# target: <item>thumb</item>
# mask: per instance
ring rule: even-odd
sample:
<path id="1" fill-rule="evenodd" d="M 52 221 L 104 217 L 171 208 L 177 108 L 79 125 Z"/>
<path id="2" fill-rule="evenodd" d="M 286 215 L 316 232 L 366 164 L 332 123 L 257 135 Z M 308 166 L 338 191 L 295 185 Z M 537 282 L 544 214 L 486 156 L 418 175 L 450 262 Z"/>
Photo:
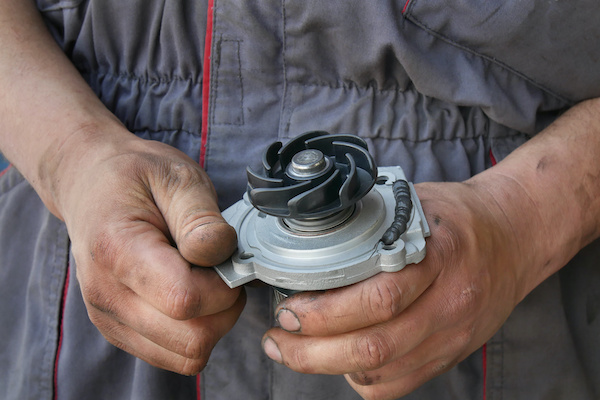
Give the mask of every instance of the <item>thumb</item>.
<path id="1" fill-rule="evenodd" d="M 201 266 L 213 266 L 225 261 L 233 252 L 237 245 L 237 237 L 234 228 L 227 223 L 221 215 L 218 206 L 216 193 L 212 184 L 203 169 L 196 164 L 183 163 L 171 167 L 165 176 L 158 183 L 160 187 L 152 190 L 155 202 L 162 213 L 174 241 L 181 255 L 190 263 Z"/>

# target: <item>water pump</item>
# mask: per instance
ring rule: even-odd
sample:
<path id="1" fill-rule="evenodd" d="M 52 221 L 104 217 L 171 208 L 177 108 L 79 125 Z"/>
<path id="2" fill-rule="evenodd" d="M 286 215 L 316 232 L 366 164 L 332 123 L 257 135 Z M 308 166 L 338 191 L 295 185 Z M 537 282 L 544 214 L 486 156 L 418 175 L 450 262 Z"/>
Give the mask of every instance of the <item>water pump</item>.
<path id="1" fill-rule="evenodd" d="M 401 167 L 377 167 L 365 141 L 357 136 L 316 131 L 303 134 L 283 145 L 279 142 L 272 143 L 263 153 L 260 171 L 247 170 L 248 182 L 247 190 L 242 199 L 223 212 L 224 218 L 235 228 L 238 235 L 238 248 L 229 260 L 214 268 L 230 287 L 236 287 L 257 279 L 274 287 L 278 300 L 297 291 L 322 290 L 346 286 L 366 279 L 382 271 L 397 272 L 408 264 L 421 262 L 425 255 L 425 238 L 431 234 L 413 185 L 407 181 Z"/>

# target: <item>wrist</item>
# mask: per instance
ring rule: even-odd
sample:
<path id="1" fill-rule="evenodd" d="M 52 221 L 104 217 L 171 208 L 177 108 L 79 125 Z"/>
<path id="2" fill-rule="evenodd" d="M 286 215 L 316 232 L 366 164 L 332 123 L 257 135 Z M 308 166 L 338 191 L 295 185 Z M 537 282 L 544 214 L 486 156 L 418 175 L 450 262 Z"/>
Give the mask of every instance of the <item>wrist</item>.
<path id="1" fill-rule="evenodd" d="M 542 210 L 539 202 L 531 192 L 530 188 L 517 177 L 503 174 L 491 169 L 472 178 L 466 182 L 485 206 L 493 224 L 494 229 L 498 231 L 495 235 L 498 245 L 502 247 L 497 254 L 507 254 L 505 268 L 512 271 L 516 285 L 516 302 L 520 301 L 532 290 L 566 263 L 560 252 L 551 228 L 551 221 L 546 217 L 551 213 L 547 210 Z M 553 208 L 558 203 L 549 203 Z"/>
<path id="2" fill-rule="evenodd" d="M 135 137 L 128 132 L 115 117 L 110 114 L 104 118 L 95 118 L 92 122 L 84 123 L 77 125 L 59 140 L 50 143 L 41 154 L 35 170 L 33 172 L 33 179 L 28 178 L 50 211 L 59 218 L 64 220 L 64 210 L 69 208 L 68 201 L 73 191 L 77 190 L 75 186 L 77 180 L 82 177 L 85 170 L 91 167 L 98 161 L 116 153 L 125 141 Z"/>

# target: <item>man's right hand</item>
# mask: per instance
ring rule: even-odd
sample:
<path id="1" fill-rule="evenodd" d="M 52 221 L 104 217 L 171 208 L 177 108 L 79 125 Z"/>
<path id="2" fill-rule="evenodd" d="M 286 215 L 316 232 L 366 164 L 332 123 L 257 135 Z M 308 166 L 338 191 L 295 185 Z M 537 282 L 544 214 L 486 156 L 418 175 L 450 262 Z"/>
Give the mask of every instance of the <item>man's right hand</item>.
<path id="1" fill-rule="evenodd" d="M 82 294 L 91 320 L 109 342 L 153 365 L 187 375 L 197 374 L 204 367 L 215 344 L 235 323 L 244 306 L 245 296 L 243 291 L 229 289 L 212 269 L 205 268 L 224 261 L 236 247 L 236 232 L 221 217 L 212 185 L 204 171 L 183 153 L 162 143 L 143 140 L 125 132 L 119 144 L 91 146 L 87 149 L 70 148 L 69 152 L 80 152 L 73 164 L 70 160 L 51 172 L 55 180 L 55 202 L 59 216 L 65 220 L 71 239 Z"/>
<path id="2" fill-rule="evenodd" d="M 241 290 L 230 290 L 211 269 L 199 267 L 213 265 L 227 258 L 236 246 L 235 232 L 220 216 L 212 186 L 204 171 L 189 157 L 167 145 L 137 138 L 125 129 L 94 93 L 50 35 L 32 0 L 5 0 L 0 3 L 0 149 L 33 186 L 51 212 L 66 222 L 77 266 L 77 275 L 91 320 L 110 342 L 154 365 L 184 374 L 195 374 L 203 368 L 215 343 L 231 328 L 242 310 L 245 298 Z"/>

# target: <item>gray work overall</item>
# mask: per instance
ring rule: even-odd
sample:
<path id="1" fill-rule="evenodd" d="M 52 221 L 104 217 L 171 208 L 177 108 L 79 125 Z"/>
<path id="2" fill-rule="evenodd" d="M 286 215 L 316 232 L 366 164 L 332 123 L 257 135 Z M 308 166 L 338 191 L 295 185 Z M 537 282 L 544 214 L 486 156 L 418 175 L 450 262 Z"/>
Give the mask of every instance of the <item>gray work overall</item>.
<path id="1" fill-rule="evenodd" d="M 556 1 L 386 0 L 378 1 L 254 0 L 173 0 L 36 0 L 53 36 L 99 97 L 133 133 L 144 138 L 170 143 L 203 164 L 215 185 L 223 208 L 239 199 L 245 189 L 245 166 L 256 164 L 265 145 L 314 129 L 340 133 L 355 133 L 365 138 L 379 165 L 401 165 L 411 181 L 461 181 L 493 165 L 579 100 L 600 96 L 598 3 L 594 0 Z M 65 225 L 47 211 L 36 194 L 14 167 L 0 176 L 0 399 L 162 399 L 337 400 L 360 399 L 341 377 L 298 374 L 267 359 L 260 347 L 261 335 L 273 324 L 270 290 L 248 287 L 248 304 L 236 326 L 217 346 L 199 380 L 156 369 L 110 345 L 90 322 L 82 300 Z M 424 385 L 406 399 L 484 399 L 491 400 L 592 399 L 600 397 L 600 242 L 583 250 L 569 265 L 538 287 L 518 306 L 498 333 L 482 348 L 447 373 Z"/>

